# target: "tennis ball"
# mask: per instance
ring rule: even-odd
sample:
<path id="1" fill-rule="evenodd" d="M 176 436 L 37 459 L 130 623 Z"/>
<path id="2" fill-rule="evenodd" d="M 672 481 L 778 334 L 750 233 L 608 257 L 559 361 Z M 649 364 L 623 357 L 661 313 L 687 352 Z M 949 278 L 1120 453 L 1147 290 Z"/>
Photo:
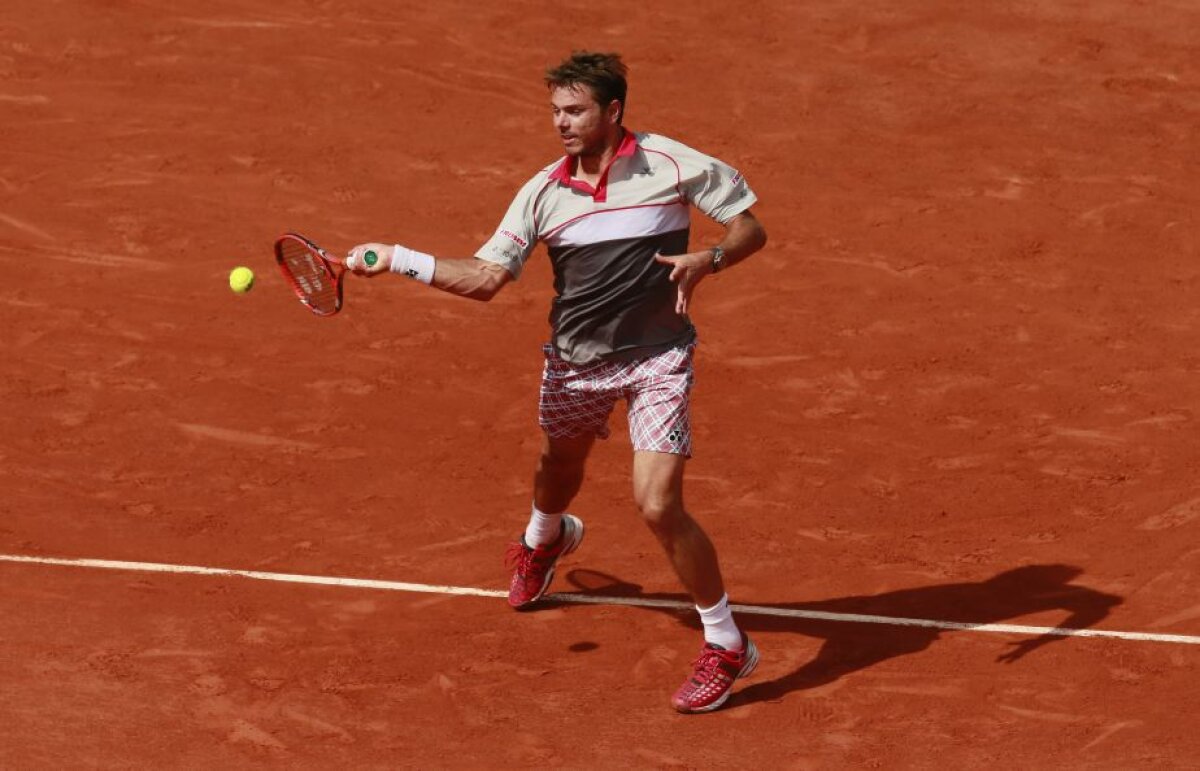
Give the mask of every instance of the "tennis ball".
<path id="1" fill-rule="evenodd" d="M 252 270 L 246 267 L 237 267 L 231 271 L 229 278 L 229 284 L 232 291 L 239 294 L 247 292 L 252 288 L 255 276 Z"/>

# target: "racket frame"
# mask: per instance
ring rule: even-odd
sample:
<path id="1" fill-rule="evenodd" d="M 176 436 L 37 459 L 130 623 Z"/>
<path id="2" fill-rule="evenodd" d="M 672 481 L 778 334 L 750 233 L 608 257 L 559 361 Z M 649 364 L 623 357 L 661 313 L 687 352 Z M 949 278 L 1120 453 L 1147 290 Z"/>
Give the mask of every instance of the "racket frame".
<path id="1" fill-rule="evenodd" d="M 346 269 L 341 260 L 328 254 L 324 249 L 303 235 L 288 231 L 275 240 L 274 248 L 277 264 L 285 279 L 303 305 L 317 316 L 326 317 L 334 315 L 340 311 L 343 305 L 342 283 Z M 335 298 L 333 310 L 328 310 L 314 306 L 309 298 L 314 294 L 310 288 L 303 285 L 304 278 L 296 275 L 288 266 L 284 253 L 284 246 L 290 242 L 299 243 L 307 252 L 313 268 L 331 282 L 334 288 Z"/>

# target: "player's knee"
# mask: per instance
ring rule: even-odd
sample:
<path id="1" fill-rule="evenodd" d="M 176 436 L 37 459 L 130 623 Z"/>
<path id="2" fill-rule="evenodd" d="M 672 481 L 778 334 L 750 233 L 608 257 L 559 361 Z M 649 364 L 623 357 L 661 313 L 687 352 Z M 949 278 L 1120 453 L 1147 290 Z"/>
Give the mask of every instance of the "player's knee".
<path id="1" fill-rule="evenodd" d="M 638 497 L 637 501 L 641 517 L 652 530 L 661 537 L 674 531 L 686 517 L 682 507 L 678 500 L 672 496 L 661 494 L 645 494 Z"/>

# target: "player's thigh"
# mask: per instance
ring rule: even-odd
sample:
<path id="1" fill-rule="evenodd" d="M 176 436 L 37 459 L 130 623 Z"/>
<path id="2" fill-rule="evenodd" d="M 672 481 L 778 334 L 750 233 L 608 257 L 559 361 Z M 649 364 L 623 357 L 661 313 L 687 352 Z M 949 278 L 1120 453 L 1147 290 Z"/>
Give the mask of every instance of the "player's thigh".
<path id="1" fill-rule="evenodd" d="M 542 463 L 557 466 L 583 467 L 597 438 L 595 433 L 584 433 L 578 436 L 570 437 L 554 437 L 547 433 L 544 436 L 542 451 Z"/>
<path id="2" fill-rule="evenodd" d="M 540 387 L 538 415 L 539 424 L 548 438 L 556 440 L 570 440 L 586 436 L 605 438 L 609 435 L 608 421 L 620 393 L 605 385 L 600 368 L 592 367 L 579 370 L 556 358 L 548 358 Z"/>
<path id="3" fill-rule="evenodd" d="M 638 368 L 638 375 L 629 388 L 629 423 L 630 439 L 635 450 L 674 454 L 690 457 L 692 453 L 692 433 L 690 419 L 690 398 L 693 382 L 692 345 L 670 350 L 643 362 Z"/>

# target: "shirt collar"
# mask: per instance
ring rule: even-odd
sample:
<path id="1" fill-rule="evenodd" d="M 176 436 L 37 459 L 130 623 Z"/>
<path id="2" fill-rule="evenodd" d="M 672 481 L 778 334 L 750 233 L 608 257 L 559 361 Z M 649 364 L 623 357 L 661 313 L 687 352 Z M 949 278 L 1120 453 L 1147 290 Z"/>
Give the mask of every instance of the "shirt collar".
<path id="1" fill-rule="evenodd" d="M 617 159 L 630 157 L 636 152 L 638 145 L 637 139 L 633 132 L 623 128 L 623 136 L 613 157 L 608 165 L 603 170 L 595 188 L 584 181 L 572 178 L 576 167 L 577 159 L 567 155 L 550 174 L 550 179 L 576 190 L 592 195 L 595 202 L 601 203 L 606 201 L 607 197 L 608 180 L 610 169 Z"/>

